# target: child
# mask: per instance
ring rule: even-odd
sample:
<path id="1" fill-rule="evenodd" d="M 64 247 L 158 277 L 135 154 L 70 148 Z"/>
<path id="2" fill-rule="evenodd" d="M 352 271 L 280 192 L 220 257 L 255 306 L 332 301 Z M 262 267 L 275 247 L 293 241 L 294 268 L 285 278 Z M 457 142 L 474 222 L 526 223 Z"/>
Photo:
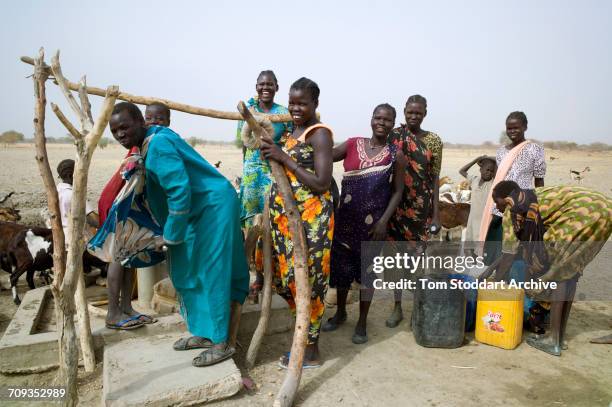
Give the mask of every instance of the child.
<path id="1" fill-rule="evenodd" d="M 478 238 L 480 227 L 480 223 L 485 204 L 488 197 L 497 168 L 495 158 L 483 155 L 474 159 L 459 170 L 459 173 L 466 178 L 467 178 L 471 189 L 471 203 L 466 232 L 466 242 L 473 242 Z M 469 175 L 468 171 L 474 164 L 478 164 L 480 168 L 480 176 L 476 175 Z"/>
<path id="2" fill-rule="evenodd" d="M 64 231 L 66 248 L 67 250 L 71 238 L 68 227 L 68 221 L 71 211 L 72 189 L 75 161 L 71 159 L 65 159 L 59 163 L 57 169 L 58 175 L 63 182 L 57 184 L 58 195 L 62 225 Z M 86 225 L 84 233 L 84 237 L 88 240 L 95 232 L 91 233 L 90 228 L 95 228 L 98 224 L 98 218 L 95 212 L 95 207 L 88 201 L 86 201 Z"/>
<path id="3" fill-rule="evenodd" d="M 154 102 L 146 107 L 145 114 L 145 126 L 148 127 L 155 125 L 166 127 L 170 127 L 170 110 L 167 106 L 162 103 L 158 102 Z"/>

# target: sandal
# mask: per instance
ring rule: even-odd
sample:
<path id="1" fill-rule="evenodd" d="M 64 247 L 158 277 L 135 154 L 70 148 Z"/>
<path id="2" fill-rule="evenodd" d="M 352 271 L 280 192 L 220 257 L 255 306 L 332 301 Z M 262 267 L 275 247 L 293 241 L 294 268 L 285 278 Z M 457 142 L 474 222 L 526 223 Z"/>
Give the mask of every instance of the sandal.
<path id="1" fill-rule="evenodd" d="M 216 364 L 225 360 L 231 357 L 235 353 L 235 349 L 228 345 L 224 349 L 220 349 L 213 347 L 208 348 L 202 352 L 192 360 L 192 365 L 196 367 L 204 367 Z"/>
<path id="2" fill-rule="evenodd" d="M 106 322 L 105 326 L 109 329 L 122 330 L 130 330 L 138 328 L 144 326 L 144 323 L 137 319 L 131 317 L 118 322 L 114 324 Z"/>
<path id="3" fill-rule="evenodd" d="M 527 337 L 526 341 L 528 345 L 554 356 L 561 356 L 561 347 L 557 345 L 553 344 L 551 339 L 547 337 Z"/>
<path id="4" fill-rule="evenodd" d="M 179 351 L 189 350 L 196 349 L 207 349 L 212 347 L 213 343 L 209 339 L 197 336 L 190 336 L 192 337 L 181 338 L 173 344 L 173 349 Z"/>
<path id="5" fill-rule="evenodd" d="M 144 324 L 152 324 L 158 321 L 157 319 L 148 315 L 139 313 L 135 315 L 131 318 L 141 321 Z"/>
<path id="6" fill-rule="evenodd" d="M 336 313 L 337 314 L 330 318 L 322 325 L 321 330 L 325 332 L 329 332 L 334 331 L 342 324 L 347 321 L 347 315 L 346 313 L 338 317 L 338 314 Z"/>
<path id="7" fill-rule="evenodd" d="M 352 343 L 359 345 L 360 344 L 364 344 L 368 342 L 368 338 L 367 334 L 365 335 L 361 335 L 356 332 L 355 332 L 352 337 Z"/>
<path id="8" fill-rule="evenodd" d="M 302 369 L 314 369 L 318 368 L 322 366 L 322 364 L 323 363 L 310 361 L 306 359 L 304 359 Z M 279 366 L 280 367 L 284 369 L 288 369 L 289 362 L 290 356 L 290 352 L 287 352 L 286 354 L 281 357 L 278 364 Z"/>
<path id="9" fill-rule="evenodd" d="M 592 339 L 588 342 L 595 344 L 612 344 L 612 335 L 606 335 L 601 337 Z"/>

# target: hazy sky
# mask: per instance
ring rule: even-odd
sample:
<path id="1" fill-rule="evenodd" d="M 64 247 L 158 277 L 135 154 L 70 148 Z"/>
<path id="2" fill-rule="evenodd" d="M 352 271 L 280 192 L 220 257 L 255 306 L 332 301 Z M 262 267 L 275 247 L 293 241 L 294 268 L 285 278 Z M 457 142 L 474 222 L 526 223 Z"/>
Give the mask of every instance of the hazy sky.
<path id="1" fill-rule="evenodd" d="M 423 127 L 438 133 L 444 141 L 472 143 L 498 139 L 508 112 L 523 109 L 530 120 L 527 136 L 542 140 L 568 140 L 584 143 L 599 141 L 612 143 L 612 1 L 396 1 L 309 1 L 295 2 L 187 1 L 12 1 L 3 3 L 0 48 L 1 66 L 0 131 L 14 129 L 31 136 L 33 111 L 32 68 L 17 59 L 22 55 L 33 55 L 44 45 L 48 58 L 59 48 L 65 76 L 74 81 L 86 73 L 90 85 L 105 87 L 114 83 L 128 93 L 166 98 L 199 106 L 234 111 L 238 101 L 252 97 L 257 74 L 263 69 L 274 69 L 281 85 L 275 102 L 286 105 L 289 84 L 303 75 L 315 80 L 321 88 L 320 109 L 322 120 L 334 129 L 336 141 L 370 133 L 369 120 L 374 106 L 385 101 L 397 107 L 399 124 L 406 98 L 417 92 L 427 97 L 430 110 Z M 234 137 L 235 123 L 174 112 L 171 126 L 184 137 L 230 140 Z M 49 110 L 46 133 L 51 136 L 64 136 L 66 132 Z M 48 84 L 48 98 L 70 111 L 54 85 Z M 95 114 L 102 98 L 92 97 Z"/>

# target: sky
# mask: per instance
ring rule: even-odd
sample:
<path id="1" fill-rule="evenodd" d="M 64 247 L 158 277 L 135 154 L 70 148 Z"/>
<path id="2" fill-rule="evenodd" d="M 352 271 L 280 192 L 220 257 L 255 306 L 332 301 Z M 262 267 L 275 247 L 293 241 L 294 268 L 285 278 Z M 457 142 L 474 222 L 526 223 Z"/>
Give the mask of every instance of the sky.
<path id="1" fill-rule="evenodd" d="M 34 102 L 31 66 L 18 61 L 21 55 L 35 56 L 43 45 L 48 63 L 59 48 L 64 75 L 74 82 L 86 73 L 89 85 L 101 87 L 118 84 L 122 91 L 138 95 L 159 97 L 218 110 L 235 111 L 237 102 L 254 96 L 256 79 L 260 70 L 274 69 L 280 85 L 275 101 L 286 106 L 290 84 L 302 75 L 315 80 L 321 89 L 319 109 L 322 121 L 333 128 L 337 142 L 355 136 L 369 136 L 372 110 L 378 104 L 388 102 L 398 109 L 397 125 L 403 121 L 402 109 L 408 96 L 419 93 L 428 99 L 428 114 L 422 127 L 438 133 L 444 142 L 461 143 L 497 142 L 509 112 L 523 110 L 529 118 L 528 138 L 589 143 L 599 141 L 612 144 L 612 51 L 612 1 L 603 0 L 567 1 L 563 0 L 471 1 L 312 1 L 304 2 L 204 1 L 4 1 L 0 28 L 0 88 L 0 132 L 14 129 L 31 137 Z M 202 117 L 173 112 L 172 128 L 184 137 L 231 141 L 235 137 L 235 122 Z M 63 136 L 67 133 L 49 109 L 46 122 L 47 136 Z M 57 103 L 77 123 L 56 85 L 48 84 L 48 101 Z M 93 113 L 97 114 L 102 99 L 92 95 Z"/>

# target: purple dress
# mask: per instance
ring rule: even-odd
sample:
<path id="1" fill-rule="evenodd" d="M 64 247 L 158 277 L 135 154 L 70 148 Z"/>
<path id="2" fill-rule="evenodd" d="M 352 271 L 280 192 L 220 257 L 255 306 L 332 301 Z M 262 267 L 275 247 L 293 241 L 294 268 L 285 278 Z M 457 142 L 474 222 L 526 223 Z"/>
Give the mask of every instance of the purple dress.
<path id="1" fill-rule="evenodd" d="M 396 154 L 396 147 L 390 144 L 385 146 L 375 157 L 367 157 L 365 146 L 370 140 L 365 138 L 352 138 L 347 141 L 347 153 L 344 162 L 344 170 L 339 204 L 336 210 L 336 217 L 331 256 L 331 269 L 330 286 L 341 288 L 348 288 L 354 280 L 361 283 L 361 242 L 371 240 L 370 232 L 376 223 L 383 215 L 391 198 L 393 185 L 392 180 L 393 170 Z"/>

